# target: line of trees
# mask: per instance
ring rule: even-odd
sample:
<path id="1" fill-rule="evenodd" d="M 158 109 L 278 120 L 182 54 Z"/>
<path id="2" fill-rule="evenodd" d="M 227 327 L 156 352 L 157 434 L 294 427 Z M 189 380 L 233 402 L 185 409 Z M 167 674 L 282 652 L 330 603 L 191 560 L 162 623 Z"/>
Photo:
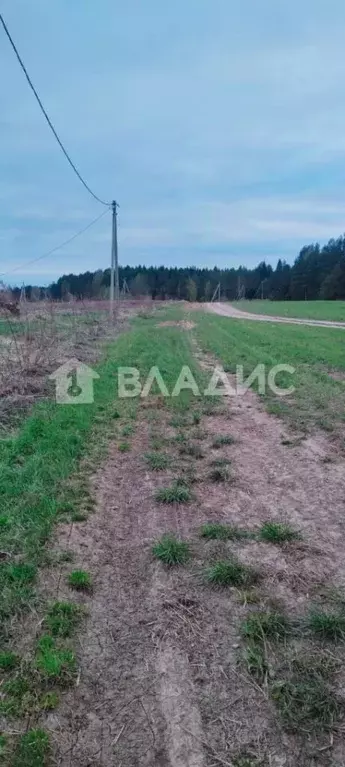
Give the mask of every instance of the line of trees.
<path id="1" fill-rule="evenodd" d="M 195 267 L 177 268 L 136 266 L 120 267 L 120 287 L 127 285 L 133 297 L 149 296 L 153 299 L 180 299 L 194 301 L 210 301 L 219 282 L 222 297 L 233 300 L 239 296 L 251 299 L 261 297 L 277 300 L 345 299 L 345 235 L 332 240 L 322 247 L 318 244 L 313 244 L 303 247 L 292 266 L 279 259 L 275 269 L 263 261 L 254 270 L 243 267 L 227 269 L 200 269 Z M 109 295 L 110 269 L 93 271 L 88 271 L 78 275 L 72 274 L 64 275 L 47 288 L 28 285 L 26 289 L 27 299 L 38 300 L 44 298 L 48 295 L 54 300 L 83 299 L 106 299 Z M 13 293 L 19 295 L 19 289 L 15 288 Z"/>

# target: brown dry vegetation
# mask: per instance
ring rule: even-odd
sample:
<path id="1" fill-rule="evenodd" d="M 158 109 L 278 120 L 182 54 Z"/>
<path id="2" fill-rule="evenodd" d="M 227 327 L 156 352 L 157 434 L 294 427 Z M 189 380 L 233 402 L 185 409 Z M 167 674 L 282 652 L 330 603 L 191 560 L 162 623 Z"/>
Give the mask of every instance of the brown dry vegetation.
<path id="1" fill-rule="evenodd" d="M 133 302 L 122 304 L 120 312 L 110 319 L 108 302 L 82 302 L 56 303 L 48 301 L 36 303 L 24 303 L 20 305 L 20 315 L 16 319 L 7 312 L 2 312 L 0 342 L 0 413 L 1 429 L 5 430 L 19 422 L 37 400 L 48 396 L 52 388 L 49 384 L 48 377 L 58 367 L 70 359 L 74 358 L 91 365 L 99 359 L 104 342 L 114 338 L 115 333 L 119 332 L 128 318 L 138 311 L 138 307 L 133 306 Z"/>

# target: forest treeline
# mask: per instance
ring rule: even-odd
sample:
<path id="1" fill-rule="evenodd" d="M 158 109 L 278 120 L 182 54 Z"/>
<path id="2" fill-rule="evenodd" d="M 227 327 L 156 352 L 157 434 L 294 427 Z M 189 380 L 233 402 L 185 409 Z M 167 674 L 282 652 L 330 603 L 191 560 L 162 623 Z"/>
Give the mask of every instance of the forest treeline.
<path id="1" fill-rule="evenodd" d="M 322 247 L 318 244 L 313 244 L 303 247 L 292 266 L 279 259 L 275 269 L 263 261 L 256 268 L 248 269 L 244 267 L 225 269 L 215 267 L 211 269 L 191 267 L 181 268 L 130 266 L 120 267 L 120 290 L 128 289 L 133 297 L 149 296 L 153 299 L 186 299 L 192 301 L 210 301 L 219 283 L 222 298 L 233 300 L 240 296 L 249 299 L 261 297 L 277 300 L 345 299 L 345 235 L 332 240 Z M 50 285 L 48 289 L 29 285 L 26 289 L 27 299 L 39 299 L 48 296 L 55 300 L 66 300 L 70 298 L 87 299 L 107 298 L 109 294 L 110 278 L 110 269 L 93 271 L 88 271 L 78 275 L 72 274 L 64 275 Z M 20 288 L 14 288 L 12 293 L 17 294 Z"/>

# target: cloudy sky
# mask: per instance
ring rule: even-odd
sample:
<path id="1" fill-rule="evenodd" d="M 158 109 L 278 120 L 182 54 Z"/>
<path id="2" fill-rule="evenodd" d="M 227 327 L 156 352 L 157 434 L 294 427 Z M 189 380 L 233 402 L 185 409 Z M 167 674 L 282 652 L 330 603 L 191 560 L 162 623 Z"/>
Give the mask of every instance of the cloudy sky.
<path id="1" fill-rule="evenodd" d="M 119 201 L 119 243 L 121 264 L 252 266 L 264 258 L 274 264 L 279 256 L 292 262 L 302 245 L 317 240 L 322 242 L 345 231 L 345 64 L 344 47 L 345 5 L 343 0 L 176 0 L 172 4 L 156 0 L 2 0 L 2 13 L 51 118 L 74 161 L 98 196 Z M 88 224 L 103 210 L 85 191 L 66 162 L 40 112 L 4 34 L 0 28 L 0 270 L 1 274 L 48 251 Z M 62 251 L 2 278 L 13 282 L 28 281 L 45 284 L 65 272 L 107 267 L 110 249 L 110 219 L 108 214 L 93 228 Z"/>

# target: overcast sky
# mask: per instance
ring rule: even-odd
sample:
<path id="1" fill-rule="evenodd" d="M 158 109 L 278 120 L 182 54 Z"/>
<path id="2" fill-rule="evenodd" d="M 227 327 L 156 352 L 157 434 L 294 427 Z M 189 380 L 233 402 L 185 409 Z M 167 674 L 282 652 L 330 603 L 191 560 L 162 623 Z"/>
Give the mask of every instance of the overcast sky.
<path id="1" fill-rule="evenodd" d="M 252 266 L 264 258 L 274 264 L 279 257 L 292 261 L 302 245 L 317 240 L 322 242 L 345 231 L 345 61 L 344 50 L 345 4 L 343 0 L 180 0 L 145 0 L 2 0 L 1 6 L 6 22 L 53 122 L 82 174 L 100 197 L 119 200 L 119 246 L 121 263 L 155 265 Z M 66 162 L 40 112 L 4 34 L 0 28 L 0 269 L 1 273 L 42 254 L 75 233 L 101 212 L 101 207 L 89 197 Z M 110 219 L 107 215 L 91 230 L 54 256 L 15 272 L 5 279 L 45 284 L 66 272 L 107 267 L 110 253 Z"/>

